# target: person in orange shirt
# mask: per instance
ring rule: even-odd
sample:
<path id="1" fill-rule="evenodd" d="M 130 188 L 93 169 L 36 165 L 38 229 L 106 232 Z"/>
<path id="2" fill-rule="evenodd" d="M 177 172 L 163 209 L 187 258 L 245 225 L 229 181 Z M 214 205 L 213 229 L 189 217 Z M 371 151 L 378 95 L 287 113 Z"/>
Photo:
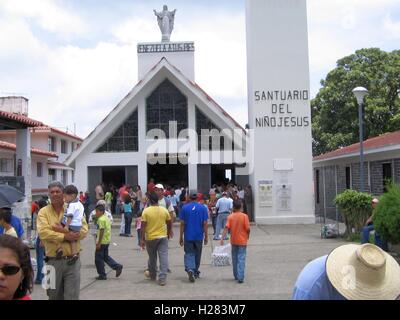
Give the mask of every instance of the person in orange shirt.
<path id="1" fill-rule="evenodd" d="M 223 231 L 220 243 L 222 245 L 224 245 L 224 239 L 227 232 L 230 231 L 230 239 L 232 250 L 232 258 L 233 274 L 235 279 L 239 283 L 243 283 L 244 279 L 246 254 L 247 244 L 249 238 L 250 232 L 250 225 L 248 215 L 242 212 L 242 200 L 233 200 L 233 212 L 228 216 L 226 225 Z"/>

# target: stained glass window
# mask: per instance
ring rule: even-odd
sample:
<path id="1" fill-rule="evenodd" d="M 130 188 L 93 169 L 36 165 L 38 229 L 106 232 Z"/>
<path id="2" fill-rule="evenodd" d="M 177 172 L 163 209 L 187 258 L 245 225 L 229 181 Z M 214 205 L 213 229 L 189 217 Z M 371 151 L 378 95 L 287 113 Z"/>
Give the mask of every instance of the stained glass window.
<path id="1" fill-rule="evenodd" d="M 221 129 L 214 124 L 204 113 L 200 111 L 196 105 L 196 130 L 198 137 L 198 150 L 210 150 L 208 151 L 215 150 L 232 150 L 232 143 L 230 143 L 227 149 L 225 147 L 224 143 L 225 137 L 221 137 Z M 211 134 L 203 135 L 204 136 L 209 138 L 202 139 L 202 134 L 201 129 L 209 130 Z M 212 141 L 215 139 L 216 143 Z M 215 130 L 213 132 L 211 130 Z M 219 144 L 218 142 L 219 139 Z"/>
<path id="2" fill-rule="evenodd" d="M 160 84 L 146 100 L 146 121 L 147 131 L 154 129 L 162 129 L 164 132 L 167 139 L 169 136 L 169 121 L 176 121 L 178 129 L 177 135 L 179 136 L 180 131 L 188 128 L 188 122 L 187 99 L 169 80 L 165 80 Z"/>
<path id="3" fill-rule="evenodd" d="M 116 131 L 112 135 L 96 152 L 127 152 L 138 151 L 138 113 L 137 108 Z"/>

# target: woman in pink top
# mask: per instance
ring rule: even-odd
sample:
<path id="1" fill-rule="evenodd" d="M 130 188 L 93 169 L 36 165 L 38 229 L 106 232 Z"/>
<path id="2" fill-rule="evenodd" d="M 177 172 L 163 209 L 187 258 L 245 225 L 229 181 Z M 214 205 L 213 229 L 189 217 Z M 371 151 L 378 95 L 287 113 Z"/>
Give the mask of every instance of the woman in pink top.
<path id="1" fill-rule="evenodd" d="M 0 235 L 0 300 L 30 300 L 28 293 L 32 293 L 33 283 L 33 271 L 31 263 L 29 248 L 18 239 L 7 235 Z"/>

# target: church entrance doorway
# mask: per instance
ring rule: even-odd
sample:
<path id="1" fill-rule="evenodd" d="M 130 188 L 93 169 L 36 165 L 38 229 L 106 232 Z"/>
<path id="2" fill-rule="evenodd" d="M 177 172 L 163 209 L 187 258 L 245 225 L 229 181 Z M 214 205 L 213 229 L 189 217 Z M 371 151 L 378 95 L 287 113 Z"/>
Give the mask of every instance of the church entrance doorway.
<path id="1" fill-rule="evenodd" d="M 165 155 L 163 158 L 157 157 L 162 160 L 155 164 L 148 163 L 148 180 L 153 178 L 156 184 L 159 183 L 163 184 L 165 188 L 168 186 L 172 187 L 183 186 L 188 186 L 188 165 L 182 164 L 178 161 L 176 161 L 176 155 L 174 155 L 175 158 L 169 155 Z"/>

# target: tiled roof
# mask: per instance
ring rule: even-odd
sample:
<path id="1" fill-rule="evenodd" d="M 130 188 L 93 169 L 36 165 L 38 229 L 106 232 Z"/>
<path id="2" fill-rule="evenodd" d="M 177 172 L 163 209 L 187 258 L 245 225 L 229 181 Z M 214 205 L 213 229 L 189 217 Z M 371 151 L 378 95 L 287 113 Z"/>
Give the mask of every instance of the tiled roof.
<path id="1" fill-rule="evenodd" d="M 15 151 L 16 149 L 16 145 L 14 144 L 3 141 L 0 141 L 0 149 L 6 149 Z"/>
<path id="2" fill-rule="evenodd" d="M 39 121 L 35 120 L 23 115 L 19 114 L 12 113 L 0 110 L 0 117 L 21 123 L 22 124 L 29 126 L 33 132 L 39 132 L 37 131 L 47 132 L 51 132 L 63 135 L 80 141 L 83 141 L 83 139 L 77 136 L 49 126 Z"/>
<path id="3" fill-rule="evenodd" d="M 31 127 L 39 126 L 43 126 L 44 125 L 42 122 L 35 120 L 23 115 L 19 114 L 12 113 L 0 110 L 0 117 L 10 120 L 15 121 L 28 126 Z"/>
<path id="4" fill-rule="evenodd" d="M 51 161 L 46 162 L 49 164 L 47 165 L 61 167 L 68 169 L 72 169 L 72 168 L 68 166 L 63 163 Z"/>
<path id="5" fill-rule="evenodd" d="M 58 158 L 58 156 L 55 152 L 51 152 L 39 149 L 33 148 L 31 148 L 31 152 L 32 154 L 41 155 L 53 158 Z M 14 151 L 16 151 L 16 145 L 14 144 L 3 141 L 0 141 L 0 149 L 6 149 Z"/>
<path id="6" fill-rule="evenodd" d="M 43 126 L 36 127 L 32 128 L 32 131 L 35 132 L 50 132 L 66 136 L 70 138 L 77 139 L 75 140 L 83 141 L 83 139 L 77 136 L 52 127 L 43 125 Z"/>
<path id="7" fill-rule="evenodd" d="M 388 133 L 375 137 L 369 139 L 364 141 L 363 144 L 364 151 L 376 149 L 389 146 L 396 145 L 400 145 L 400 131 L 395 131 L 397 132 L 392 132 Z M 349 146 L 338 149 L 313 158 L 314 161 L 327 160 L 334 158 L 348 155 L 360 152 L 360 144 L 359 142 Z"/>
<path id="8" fill-rule="evenodd" d="M 46 194 L 48 193 L 48 189 L 46 188 L 42 188 L 44 189 L 32 189 L 32 193 L 37 194 L 47 193 Z"/>

